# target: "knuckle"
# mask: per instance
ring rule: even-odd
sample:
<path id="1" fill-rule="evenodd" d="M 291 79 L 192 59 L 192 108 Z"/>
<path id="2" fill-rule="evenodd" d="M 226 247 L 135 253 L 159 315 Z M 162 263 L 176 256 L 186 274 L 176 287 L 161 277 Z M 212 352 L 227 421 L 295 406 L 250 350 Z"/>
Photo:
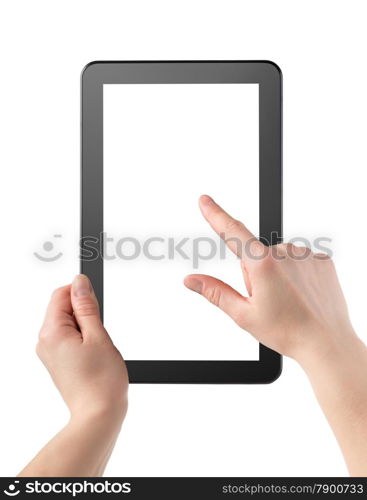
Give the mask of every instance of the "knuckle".
<path id="1" fill-rule="evenodd" d="M 278 243 L 276 246 L 280 249 L 286 250 L 288 248 L 293 246 L 293 244 L 291 243 L 285 242 L 281 242 L 283 243 Z"/>
<path id="2" fill-rule="evenodd" d="M 52 300 L 53 299 L 58 298 L 58 297 L 65 289 L 65 287 L 59 287 L 55 289 L 54 289 L 51 295 Z"/>
<path id="3" fill-rule="evenodd" d="M 38 338 L 38 342 L 41 343 L 45 342 L 48 336 L 47 335 L 46 328 L 47 327 L 43 326 L 39 333 Z"/>
<path id="4" fill-rule="evenodd" d="M 289 250 L 289 256 L 300 260 L 304 259 L 308 257 L 312 254 L 312 250 L 309 247 L 305 246 L 300 246 L 292 245 L 292 246 Z"/>
<path id="5" fill-rule="evenodd" d="M 261 270 L 267 270 L 274 265 L 274 260 L 273 256 L 271 252 L 268 252 L 260 258 L 257 262 L 257 267 Z"/>
<path id="6" fill-rule="evenodd" d="M 332 264 L 334 264 L 333 259 L 328 254 L 324 253 L 316 253 L 315 252 L 314 257 L 317 261 L 326 262 Z"/>
<path id="7" fill-rule="evenodd" d="M 286 254 L 290 252 L 294 252 L 296 247 L 295 246 L 293 243 L 281 243 L 275 246 L 283 253 Z"/>
<path id="8" fill-rule="evenodd" d="M 45 355 L 45 354 L 47 351 L 47 346 L 49 343 L 47 337 L 40 337 L 35 347 L 35 351 L 39 359 L 44 359 Z"/>
<path id="9" fill-rule="evenodd" d="M 86 317 L 87 316 L 94 316 L 99 314 L 98 306 L 96 302 L 90 299 L 90 297 L 79 297 L 76 303 L 74 308 L 76 313 L 80 316 Z"/>
<path id="10" fill-rule="evenodd" d="M 279 247 L 284 249 L 293 248 L 295 245 L 293 243 L 287 242 L 283 242 L 278 244 Z"/>
<path id="11" fill-rule="evenodd" d="M 259 241 L 255 238 L 252 238 L 246 242 L 245 247 L 245 257 L 251 261 L 259 261 L 263 259 L 269 252 L 269 247 L 268 247 L 264 245 Z"/>
<path id="12" fill-rule="evenodd" d="M 41 358 L 42 352 L 42 348 L 41 343 L 42 342 L 38 341 L 35 347 L 35 351 L 38 357 Z"/>
<path id="13" fill-rule="evenodd" d="M 276 267 L 278 264 L 277 260 L 271 255 L 267 255 L 256 261 L 255 265 L 253 265 L 253 272 L 257 277 L 261 278 L 265 277 L 266 278 L 270 276 L 276 271 Z"/>
<path id="14" fill-rule="evenodd" d="M 294 250 L 298 253 L 302 254 L 303 253 L 310 253 L 311 251 L 312 250 L 308 247 L 303 245 L 304 246 L 294 246 Z"/>
<path id="15" fill-rule="evenodd" d="M 41 350 L 46 346 L 50 345 L 51 341 L 53 337 L 52 332 L 49 331 L 44 328 L 40 331 L 38 338 L 38 341 L 36 349 L 40 349 Z"/>
<path id="16" fill-rule="evenodd" d="M 242 228 L 243 226 L 243 224 L 239 220 L 231 218 L 229 218 L 226 223 L 225 226 L 226 231 L 229 232 L 235 232 Z"/>
<path id="17" fill-rule="evenodd" d="M 205 292 L 205 295 L 208 301 L 215 305 L 215 306 L 219 307 L 220 303 L 221 295 L 221 290 L 217 287 L 210 287 L 212 288 L 208 288 Z"/>

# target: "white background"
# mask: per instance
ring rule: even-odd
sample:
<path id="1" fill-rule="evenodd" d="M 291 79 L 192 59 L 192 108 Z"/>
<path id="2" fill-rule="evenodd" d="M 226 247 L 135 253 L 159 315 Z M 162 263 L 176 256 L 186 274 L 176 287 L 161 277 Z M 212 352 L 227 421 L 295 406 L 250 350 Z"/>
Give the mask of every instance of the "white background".
<path id="1" fill-rule="evenodd" d="M 232 1 L 138 1 L 28 1 L 3 0 L 0 15 L 1 77 L 0 81 L 1 137 L 1 171 L 0 200 L 2 217 L 1 268 L 2 326 L 0 336 L 0 381 L 1 387 L 0 474 L 14 475 L 67 420 L 66 409 L 34 352 L 37 334 L 51 289 L 70 281 L 78 269 L 75 257 L 79 226 L 79 77 L 82 66 L 95 59 L 272 59 L 281 66 L 284 76 L 284 224 L 286 236 L 332 236 L 335 258 L 356 330 L 366 339 L 365 298 L 366 269 L 364 264 L 366 196 L 366 162 L 367 70 L 364 62 L 366 41 L 364 1 Z M 264 386 L 131 386 L 129 413 L 106 473 L 112 475 L 275 475 L 341 475 L 347 472 L 333 437 L 314 398 L 305 375 L 293 360 L 285 360 L 283 375 L 275 384 Z M 37 261 L 32 254 L 56 233 L 64 235 L 56 244 L 65 255 L 52 265 Z"/>
<path id="2" fill-rule="evenodd" d="M 114 331 L 116 344 L 126 359 L 213 360 L 259 360 L 259 344 L 254 338 L 246 334 L 228 317 L 208 303 L 204 309 L 201 297 L 188 292 L 182 282 L 185 275 L 191 273 L 213 274 L 245 294 L 245 288 L 238 261 L 229 250 L 220 259 L 221 240 L 210 228 L 198 209 L 198 197 L 207 191 L 238 219 L 248 215 L 248 226 L 258 236 L 259 218 L 259 86 L 242 84 L 122 85 L 104 85 L 104 228 L 110 241 L 107 247 L 104 276 L 104 322 L 109 331 Z M 154 237 L 164 239 L 149 246 L 150 254 L 163 256 L 162 260 L 149 260 L 138 247 Z M 169 259 L 168 243 L 170 237 L 177 244 L 187 238 L 182 248 L 188 260 L 176 253 Z M 214 248 L 215 254 L 210 260 L 199 259 L 196 268 L 194 260 L 198 255 L 209 256 Z M 134 238 L 135 243 L 117 244 L 125 237 Z M 137 258 L 129 260 L 120 257 L 139 253 Z M 197 238 L 210 238 L 210 244 Z M 198 251 L 193 249 L 193 244 L 198 244 Z"/>

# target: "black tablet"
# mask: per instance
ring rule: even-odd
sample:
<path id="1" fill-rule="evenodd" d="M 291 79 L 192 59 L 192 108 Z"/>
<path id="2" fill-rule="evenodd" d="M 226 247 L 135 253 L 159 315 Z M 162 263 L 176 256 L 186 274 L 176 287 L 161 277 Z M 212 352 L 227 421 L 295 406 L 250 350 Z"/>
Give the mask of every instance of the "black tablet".
<path id="1" fill-rule="evenodd" d="M 266 383 L 274 381 L 281 373 L 281 356 L 257 342 L 221 311 L 186 289 L 182 283 L 185 275 L 196 272 L 218 276 L 245 294 L 244 285 L 236 259 L 202 218 L 197 201 L 201 193 L 209 194 L 233 216 L 241 220 L 266 244 L 280 243 L 282 235 L 282 167 L 281 72 L 276 64 L 268 61 L 105 61 L 88 63 L 82 74 L 82 176 L 81 199 L 81 271 L 90 277 L 98 298 L 105 325 L 127 361 L 130 382 L 141 383 Z"/>

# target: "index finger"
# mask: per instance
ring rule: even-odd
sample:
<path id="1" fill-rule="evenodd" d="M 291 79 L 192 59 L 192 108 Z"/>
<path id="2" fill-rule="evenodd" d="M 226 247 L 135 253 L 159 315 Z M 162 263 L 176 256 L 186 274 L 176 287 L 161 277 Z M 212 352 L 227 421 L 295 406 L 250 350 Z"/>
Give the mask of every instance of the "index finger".
<path id="1" fill-rule="evenodd" d="M 202 195 L 199 200 L 199 206 L 204 217 L 217 234 L 223 239 L 232 252 L 241 258 L 245 257 L 244 247 L 248 244 L 252 244 L 259 245 L 259 249 L 262 249 L 263 245 L 246 227 L 243 223 L 235 219 L 226 212 L 208 195 Z"/>
<path id="2" fill-rule="evenodd" d="M 62 335 L 77 331 L 76 325 L 74 320 L 70 294 L 71 286 L 67 285 L 57 289 L 53 292 L 49 303 L 46 312 L 42 326 L 39 334 L 39 338 L 53 336 L 57 336 L 61 333 Z"/>
<path id="3" fill-rule="evenodd" d="M 68 317 L 72 317 L 73 311 L 71 303 L 70 293 L 71 285 L 67 285 L 62 287 L 58 288 L 53 292 L 46 311 L 44 322 L 54 324 L 60 319 L 62 320 Z"/>

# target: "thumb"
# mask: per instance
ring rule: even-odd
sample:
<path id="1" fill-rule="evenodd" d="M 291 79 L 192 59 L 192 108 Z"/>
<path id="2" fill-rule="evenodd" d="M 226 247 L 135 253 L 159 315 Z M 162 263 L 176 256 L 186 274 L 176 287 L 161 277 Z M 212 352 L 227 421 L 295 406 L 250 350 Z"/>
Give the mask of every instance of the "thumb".
<path id="1" fill-rule="evenodd" d="M 184 281 L 186 287 L 202 295 L 210 302 L 218 307 L 229 316 L 242 328 L 246 329 L 246 324 L 249 314 L 249 308 L 248 299 L 239 293 L 227 284 L 220 280 L 210 276 L 197 274 L 187 276 Z"/>
<path id="2" fill-rule="evenodd" d="M 75 277 L 72 283 L 71 290 L 71 301 L 75 319 L 83 336 L 87 336 L 103 329 L 103 326 L 100 318 L 99 307 L 97 299 L 90 281 L 85 275 L 81 274 Z"/>

